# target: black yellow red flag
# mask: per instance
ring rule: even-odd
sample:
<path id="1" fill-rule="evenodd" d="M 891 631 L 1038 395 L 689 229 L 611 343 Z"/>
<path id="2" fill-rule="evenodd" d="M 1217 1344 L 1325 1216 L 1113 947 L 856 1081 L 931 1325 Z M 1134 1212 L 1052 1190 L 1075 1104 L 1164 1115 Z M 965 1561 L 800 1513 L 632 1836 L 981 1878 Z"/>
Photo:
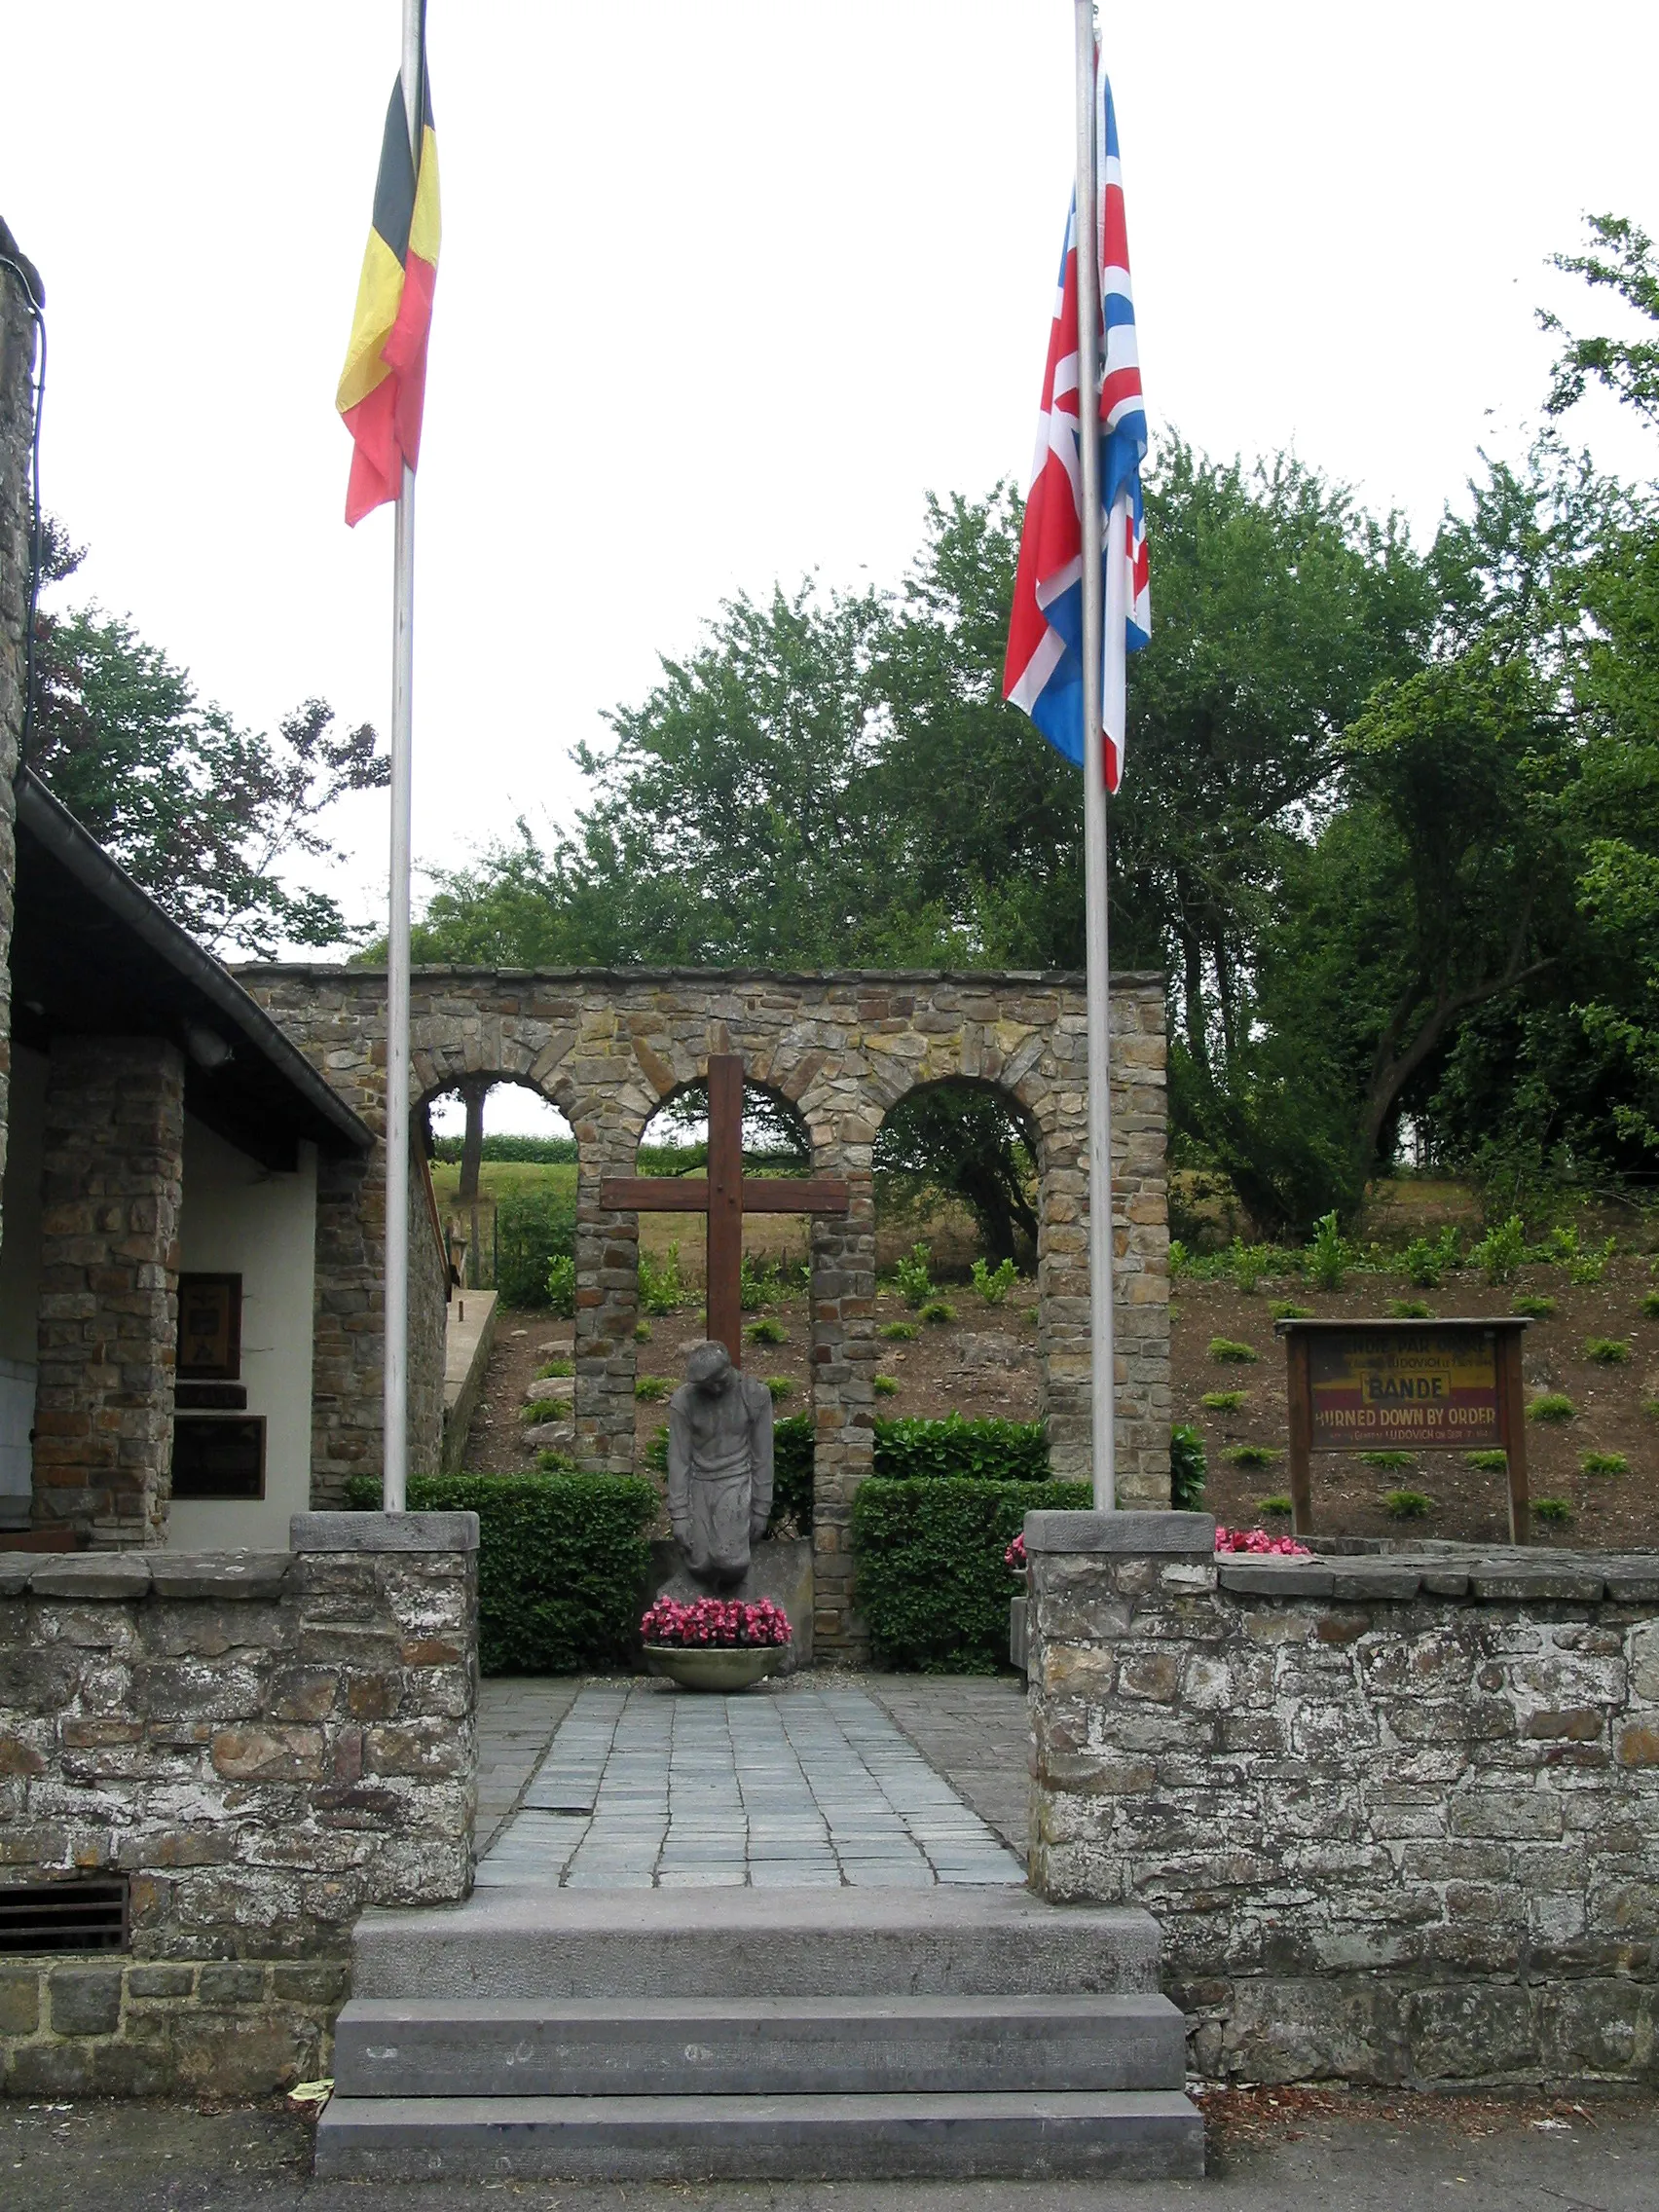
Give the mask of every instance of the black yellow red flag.
<path id="1" fill-rule="evenodd" d="M 424 403 L 427 346 L 440 240 L 438 167 L 430 100 L 422 57 L 422 128 L 418 161 L 411 150 L 401 77 L 394 88 L 387 117 L 370 234 L 363 261 L 350 338 L 337 394 L 337 406 L 354 442 L 345 515 L 349 525 L 400 495 L 403 463 L 418 464 Z"/>

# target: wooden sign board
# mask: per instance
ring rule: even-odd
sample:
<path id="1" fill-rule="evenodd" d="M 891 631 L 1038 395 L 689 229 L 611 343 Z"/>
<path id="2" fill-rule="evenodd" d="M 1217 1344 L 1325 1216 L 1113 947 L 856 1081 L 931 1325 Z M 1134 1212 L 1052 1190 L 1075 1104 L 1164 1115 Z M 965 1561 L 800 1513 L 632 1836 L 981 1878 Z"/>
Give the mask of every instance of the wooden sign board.
<path id="1" fill-rule="evenodd" d="M 176 1499 L 259 1500 L 265 1495 L 266 1423 L 264 1417 L 231 1418 L 188 1414 L 176 1417 L 171 1466 L 171 1495 Z"/>
<path id="2" fill-rule="evenodd" d="M 179 1312 L 177 1373 L 180 1379 L 234 1382 L 240 1378 L 242 1279 L 240 1273 L 181 1273 L 179 1280 Z"/>
<path id="3" fill-rule="evenodd" d="M 1285 1320 L 1274 1325 L 1287 1344 L 1291 1485 L 1294 1528 L 1299 1534 L 1311 1532 L 1312 1509 L 1309 1456 L 1312 1452 L 1461 1451 L 1497 1448 L 1507 1455 L 1511 1541 L 1525 1544 L 1530 1534 L 1520 1335 L 1529 1324 L 1521 1315 L 1430 1320 Z"/>

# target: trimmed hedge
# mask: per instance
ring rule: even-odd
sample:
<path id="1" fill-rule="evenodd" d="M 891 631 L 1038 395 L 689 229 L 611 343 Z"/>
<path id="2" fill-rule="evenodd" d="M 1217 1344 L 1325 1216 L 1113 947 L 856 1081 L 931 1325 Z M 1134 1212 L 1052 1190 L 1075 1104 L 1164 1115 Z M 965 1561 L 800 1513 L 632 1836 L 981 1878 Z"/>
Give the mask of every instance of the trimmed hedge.
<path id="1" fill-rule="evenodd" d="M 874 1422 L 873 1474 L 882 1479 L 972 1479 L 995 1482 L 1041 1482 L 1050 1479 L 1049 1450 L 1043 1424 L 993 1419 L 968 1419 L 954 1413 L 941 1420 L 916 1418 L 877 1419 Z"/>
<path id="2" fill-rule="evenodd" d="M 854 1601 L 870 1627 L 873 1661 L 878 1668 L 935 1673 L 993 1674 L 1008 1664 L 1009 1604 L 1021 1587 L 1004 1564 L 1004 1552 L 1031 1509 L 1086 1509 L 1093 1502 L 1088 1484 L 1051 1481 L 990 1481 L 945 1476 L 924 1481 L 876 1477 L 865 1481 L 854 1497 L 851 1526 L 856 1566 Z"/>
<path id="3" fill-rule="evenodd" d="M 416 1511 L 467 1510 L 479 1514 L 480 1663 L 484 1675 L 574 1673 L 629 1666 L 639 1647 L 639 1621 L 651 1564 L 647 1533 L 659 1508 L 655 1486 L 641 1478 L 575 1474 L 457 1475 L 411 1477 L 408 1503 Z M 375 1476 L 356 1476 L 348 1485 L 348 1503 L 356 1510 L 378 1510 L 381 1494 Z"/>

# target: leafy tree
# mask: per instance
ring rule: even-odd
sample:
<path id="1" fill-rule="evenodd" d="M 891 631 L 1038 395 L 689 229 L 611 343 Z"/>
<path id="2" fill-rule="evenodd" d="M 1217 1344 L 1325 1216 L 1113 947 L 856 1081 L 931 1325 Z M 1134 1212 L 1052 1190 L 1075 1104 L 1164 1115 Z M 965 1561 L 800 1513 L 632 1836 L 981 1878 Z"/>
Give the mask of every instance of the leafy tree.
<path id="1" fill-rule="evenodd" d="M 1540 327 L 1564 340 L 1545 405 L 1552 415 L 1562 416 L 1581 399 L 1592 381 L 1600 383 L 1622 403 L 1631 406 L 1654 428 L 1659 428 L 1659 335 L 1623 340 L 1603 336 L 1573 339 L 1558 316 L 1540 310 Z M 1652 240 L 1631 219 L 1605 214 L 1587 218 L 1593 245 L 1586 254 L 1554 256 L 1555 268 L 1582 277 L 1593 289 L 1609 290 L 1638 314 L 1659 325 L 1659 264 Z"/>
<path id="2" fill-rule="evenodd" d="M 883 1124 L 874 1148 L 874 1167 L 880 1186 L 913 1201 L 929 1191 L 956 1198 L 971 1211 L 987 1257 L 996 1266 L 1008 1259 L 1030 1270 L 1035 1264 L 1039 1221 L 1032 1201 L 1036 1161 L 1021 1124 L 999 1093 L 963 1083 L 946 1083 L 914 1090 L 902 1099 Z"/>
<path id="3" fill-rule="evenodd" d="M 220 707 L 203 704 L 189 676 L 121 619 L 88 607 L 70 614 L 39 617 L 37 716 L 29 764 L 66 807 L 159 903 L 207 945 L 270 956 L 282 943 L 334 944 L 350 934 L 337 900 L 323 892 L 291 890 L 279 873 L 293 860 L 339 857 L 317 823 L 345 793 L 383 787 L 389 773 L 371 725 L 340 731 L 326 703 L 309 699 L 283 719 L 275 738 L 242 730 Z M 58 582 L 73 572 L 83 555 L 56 529 L 51 533 L 46 578 Z"/>

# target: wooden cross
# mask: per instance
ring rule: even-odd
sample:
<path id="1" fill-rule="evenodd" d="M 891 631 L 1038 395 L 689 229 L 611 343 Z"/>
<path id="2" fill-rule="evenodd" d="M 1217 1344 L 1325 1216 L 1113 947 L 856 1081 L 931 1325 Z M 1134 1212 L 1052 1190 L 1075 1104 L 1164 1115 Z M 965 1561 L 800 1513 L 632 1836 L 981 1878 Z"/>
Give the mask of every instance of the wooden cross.
<path id="1" fill-rule="evenodd" d="M 740 1287 L 743 1213 L 845 1214 L 849 1208 L 849 1185 L 838 1179 L 745 1179 L 742 1168 L 743 1067 L 739 1054 L 712 1054 L 709 1061 L 708 1180 L 674 1177 L 607 1177 L 602 1180 L 601 1203 L 613 1211 L 698 1211 L 707 1215 L 707 1328 L 709 1338 L 724 1343 L 734 1366 L 740 1366 L 742 1343 Z"/>

